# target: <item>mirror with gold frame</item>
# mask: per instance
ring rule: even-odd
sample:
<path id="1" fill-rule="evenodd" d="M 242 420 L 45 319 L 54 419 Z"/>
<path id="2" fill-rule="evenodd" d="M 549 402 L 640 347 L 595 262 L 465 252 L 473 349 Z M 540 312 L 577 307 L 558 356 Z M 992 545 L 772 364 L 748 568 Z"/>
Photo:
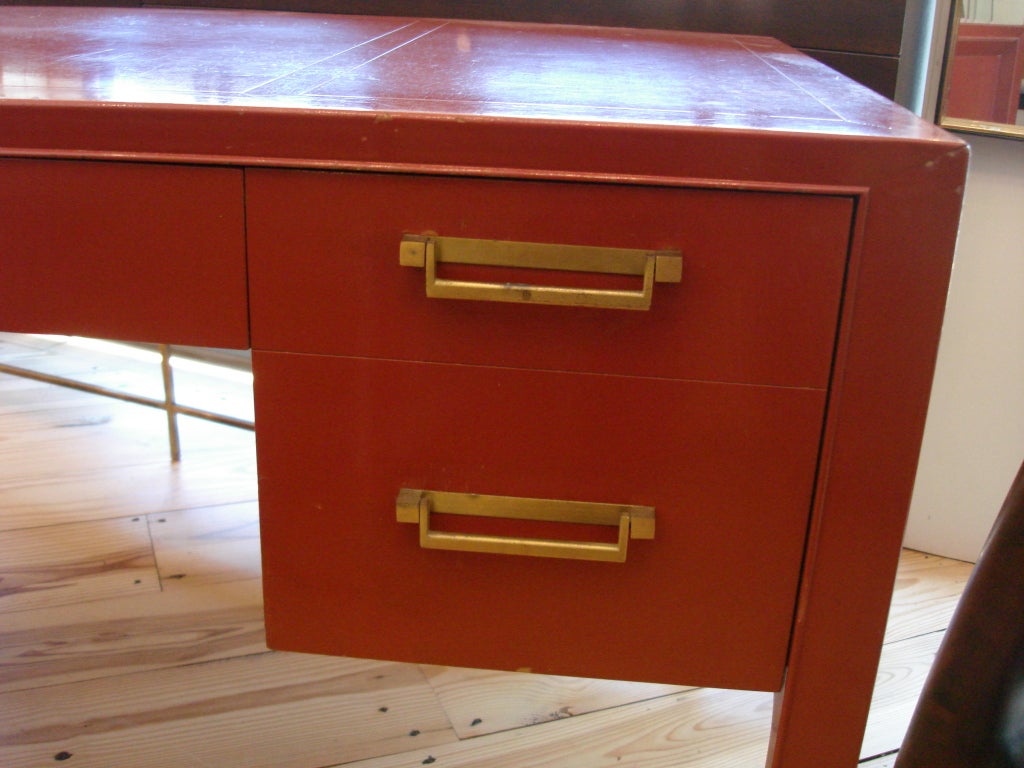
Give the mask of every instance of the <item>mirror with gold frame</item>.
<path id="1" fill-rule="evenodd" d="M 940 124 L 954 130 L 1024 139 L 1024 15 L 1024 0 L 958 0 L 953 4 L 940 106 Z"/>

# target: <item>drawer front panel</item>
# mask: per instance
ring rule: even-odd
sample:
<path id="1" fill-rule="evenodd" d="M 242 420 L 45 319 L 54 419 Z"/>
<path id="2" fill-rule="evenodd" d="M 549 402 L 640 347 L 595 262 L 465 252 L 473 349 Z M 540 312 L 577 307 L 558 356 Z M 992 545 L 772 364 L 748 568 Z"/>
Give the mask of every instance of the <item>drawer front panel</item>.
<path id="1" fill-rule="evenodd" d="M 819 391 L 340 357 L 255 352 L 254 356 L 267 629 L 272 648 L 488 668 L 529 668 L 537 672 L 771 690 L 781 685 L 812 491 L 825 395 Z M 404 488 L 655 507 L 656 538 L 631 540 L 624 564 L 420 548 L 418 527 L 396 521 L 396 495 Z"/>
<path id="2" fill-rule="evenodd" d="M 824 387 L 828 379 L 854 206 L 850 198 L 761 192 L 596 184 L 265 170 L 247 170 L 253 346 L 260 349 L 723 381 Z M 679 250 L 682 254 L 681 282 L 656 284 L 648 311 L 516 304 L 426 297 L 424 269 L 399 265 L 402 235 L 427 233 L 460 238 L 650 250 Z M 536 281 L 537 270 L 513 270 L 493 279 L 515 283 Z M 586 280 L 577 272 L 565 279 Z"/>
<path id="3" fill-rule="evenodd" d="M 240 348 L 249 347 L 242 175 L 240 170 L 127 163 L 12 159 L 1 159 L 0 164 L 0 273 L 0 327 L 7 331 L 73 334 L 117 339 Z"/>

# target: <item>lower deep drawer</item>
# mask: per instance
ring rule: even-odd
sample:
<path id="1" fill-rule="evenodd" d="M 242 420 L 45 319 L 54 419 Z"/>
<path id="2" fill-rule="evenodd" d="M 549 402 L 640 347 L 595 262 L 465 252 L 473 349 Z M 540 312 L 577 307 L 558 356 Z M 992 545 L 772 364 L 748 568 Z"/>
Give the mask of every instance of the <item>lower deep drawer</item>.
<path id="1" fill-rule="evenodd" d="M 268 641 L 273 648 L 476 667 L 770 690 L 781 686 L 812 492 L 824 403 L 821 391 L 616 376 L 307 355 L 255 352 L 258 446 Z M 654 506 L 656 538 L 632 541 L 624 564 L 422 549 L 416 526 L 396 522 L 395 499 L 401 488 Z"/>

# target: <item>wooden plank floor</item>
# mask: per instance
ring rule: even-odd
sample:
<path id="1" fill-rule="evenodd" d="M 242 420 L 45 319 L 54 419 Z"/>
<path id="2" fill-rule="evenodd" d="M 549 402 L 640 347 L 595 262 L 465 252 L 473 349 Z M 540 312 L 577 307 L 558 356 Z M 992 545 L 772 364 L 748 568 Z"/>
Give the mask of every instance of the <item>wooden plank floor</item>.
<path id="1" fill-rule="evenodd" d="M 168 462 L 164 414 L 158 411 L 0 373 L 0 765 L 12 768 L 52 765 L 149 768 L 357 766 L 363 768 L 433 766 L 598 768 L 602 766 L 736 768 L 763 766 L 772 702 L 768 694 L 526 675 L 269 652 L 263 638 L 253 433 L 183 418 L 183 462 Z M 970 565 L 908 551 L 903 554 L 863 757 L 865 766 L 889 768 L 956 601 L 970 572 Z M 51 341 L 0 334 L 0 361 L 102 380 L 110 386 L 139 386 L 151 365 L 76 349 Z M 252 395 L 248 382 L 215 379 L 198 382 L 197 389 L 234 406 Z"/>

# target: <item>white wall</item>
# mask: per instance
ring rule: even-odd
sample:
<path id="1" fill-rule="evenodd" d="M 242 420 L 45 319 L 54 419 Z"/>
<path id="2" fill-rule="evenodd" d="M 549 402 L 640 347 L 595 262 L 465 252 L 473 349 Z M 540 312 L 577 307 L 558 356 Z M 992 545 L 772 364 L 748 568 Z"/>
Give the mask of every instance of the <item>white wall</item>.
<path id="1" fill-rule="evenodd" d="M 964 0 L 965 18 L 985 23 L 1012 24 L 1019 24 L 1024 23 L 1024 0 Z"/>
<path id="2" fill-rule="evenodd" d="M 966 135 L 972 149 L 965 202 L 933 391 L 905 543 L 907 547 L 970 561 L 975 561 L 1009 486 L 1024 457 L 1024 141 Z"/>

